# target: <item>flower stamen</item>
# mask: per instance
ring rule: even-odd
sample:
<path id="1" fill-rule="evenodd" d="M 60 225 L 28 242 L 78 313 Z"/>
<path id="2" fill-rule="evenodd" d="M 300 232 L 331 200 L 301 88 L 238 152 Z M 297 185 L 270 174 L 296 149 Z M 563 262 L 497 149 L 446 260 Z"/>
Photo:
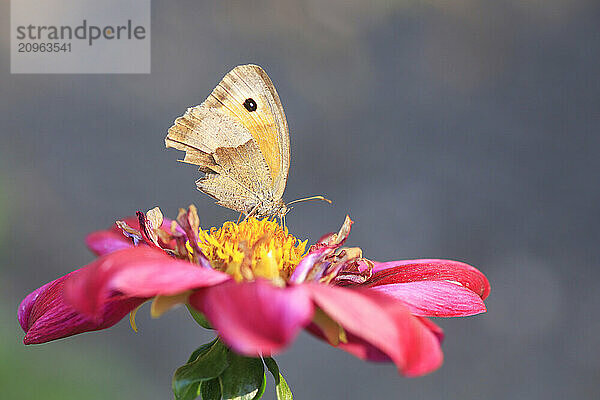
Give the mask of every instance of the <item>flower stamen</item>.
<path id="1" fill-rule="evenodd" d="M 239 223 L 229 221 L 224 223 L 221 228 L 212 228 L 208 230 L 200 230 L 198 245 L 215 269 L 223 271 L 233 276 L 237 281 L 250 280 L 257 278 L 266 278 L 278 284 L 285 284 L 296 266 L 304 255 L 308 240 L 301 242 L 288 232 L 288 228 L 280 226 L 276 221 L 251 217 Z"/>

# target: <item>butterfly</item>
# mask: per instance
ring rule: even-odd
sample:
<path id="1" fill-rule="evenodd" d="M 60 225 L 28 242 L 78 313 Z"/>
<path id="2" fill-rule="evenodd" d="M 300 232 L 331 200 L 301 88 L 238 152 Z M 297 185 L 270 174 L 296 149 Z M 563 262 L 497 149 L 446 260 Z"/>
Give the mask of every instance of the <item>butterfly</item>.
<path id="1" fill-rule="evenodd" d="M 284 204 L 282 199 L 288 176 L 290 161 L 290 143 L 288 126 L 283 107 L 274 85 L 264 70 L 259 65 L 241 65 L 228 72 L 204 102 L 197 106 L 188 108 L 184 115 L 176 119 L 165 139 L 165 145 L 186 152 L 182 162 L 198 165 L 205 176 L 196 181 L 196 188 L 216 199 L 218 204 L 249 216 L 262 217 L 278 217 L 283 221 L 292 204 L 300 201 L 319 200 L 330 201 L 321 196 L 314 196 Z"/>

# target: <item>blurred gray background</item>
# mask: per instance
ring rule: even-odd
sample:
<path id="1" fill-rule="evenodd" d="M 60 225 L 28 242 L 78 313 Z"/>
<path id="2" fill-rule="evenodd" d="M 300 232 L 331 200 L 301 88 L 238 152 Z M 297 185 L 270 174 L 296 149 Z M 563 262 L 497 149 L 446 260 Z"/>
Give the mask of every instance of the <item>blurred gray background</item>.
<path id="1" fill-rule="evenodd" d="M 5 399 L 49 399 L 170 398 L 171 374 L 210 334 L 197 328 L 182 308 L 151 321 L 147 308 L 138 313 L 139 334 L 132 331 L 126 320 L 106 331 L 78 336 L 40 346 L 24 347 L 15 315 L 18 303 L 29 291 L 94 259 L 83 243 L 87 232 L 109 226 L 115 219 L 159 205 L 166 215 L 175 216 L 178 208 L 195 202 L 205 228 L 238 217 L 195 190 L 196 168 L 177 163 L 178 151 L 164 149 L 163 139 L 169 126 L 188 106 L 200 103 L 228 70 L 240 63 L 258 63 L 268 71 L 284 103 L 291 132 L 292 162 L 285 200 L 321 193 L 335 200 L 332 206 L 313 203 L 297 206 L 287 219 L 293 234 L 312 240 L 338 228 L 347 212 L 355 221 L 349 244 L 362 247 L 367 257 L 381 261 L 417 257 L 453 258 L 474 264 L 491 279 L 489 313 L 471 318 L 436 321 L 446 330 L 445 363 L 439 371 L 420 379 L 401 378 L 392 365 L 364 363 L 305 334 L 278 359 L 297 399 L 530 399 L 597 398 L 600 377 L 599 308 L 600 171 L 598 126 L 600 122 L 600 4 L 597 0 L 322 1 L 152 2 L 152 73 L 148 75 L 9 75 L 8 1 L 1 1 L 0 110 L 0 386 Z M 271 380 L 265 398 L 273 398 Z"/>

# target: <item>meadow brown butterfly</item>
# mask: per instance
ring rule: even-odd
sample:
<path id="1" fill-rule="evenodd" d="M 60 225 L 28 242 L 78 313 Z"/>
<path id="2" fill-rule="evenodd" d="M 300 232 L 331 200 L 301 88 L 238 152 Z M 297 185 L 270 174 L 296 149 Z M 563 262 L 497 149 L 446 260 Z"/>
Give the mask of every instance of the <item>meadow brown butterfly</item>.
<path id="1" fill-rule="evenodd" d="M 263 217 L 277 216 L 283 220 L 291 204 L 299 201 L 316 200 L 330 201 L 318 195 L 285 204 L 282 199 L 287 180 L 290 162 L 290 147 L 288 126 L 281 101 L 271 80 L 263 69 L 256 65 L 242 65 L 236 67 L 225 76 L 202 104 L 188 108 L 184 115 L 176 119 L 165 140 L 166 146 L 185 151 L 183 162 L 198 165 L 205 176 L 196 181 L 197 188 L 216 199 L 218 204 L 250 216 Z"/>

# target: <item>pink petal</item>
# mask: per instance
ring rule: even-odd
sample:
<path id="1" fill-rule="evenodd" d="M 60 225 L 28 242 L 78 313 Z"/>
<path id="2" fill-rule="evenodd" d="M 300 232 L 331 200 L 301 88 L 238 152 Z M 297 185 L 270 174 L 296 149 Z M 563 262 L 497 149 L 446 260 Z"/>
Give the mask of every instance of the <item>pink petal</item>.
<path id="1" fill-rule="evenodd" d="M 99 256 L 128 247 L 133 247 L 132 240 L 124 235 L 121 229 L 117 225 L 113 223 L 109 229 L 96 231 L 87 235 L 85 240 L 88 247 L 92 252 Z M 130 227 L 139 230 L 139 225 L 138 218 L 134 216 L 130 216 L 123 219 Z"/>
<path id="2" fill-rule="evenodd" d="M 398 367 L 401 372 L 408 376 L 416 376 L 425 374 L 436 369 L 441 365 L 443 358 L 439 342 L 435 335 L 415 317 L 411 315 L 407 308 L 403 304 L 388 296 L 371 290 L 361 289 L 352 289 L 314 284 L 305 284 L 316 304 L 345 328 L 348 332 L 369 343 L 390 357 Z M 347 346 L 347 351 L 352 351 L 351 347 Z M 355 346 L 354 354 L 359 353 Z"/>
<path id="3" fill-rule="evenodd" d="M 375 286 L 370 289 L 387 294 L 403 302 L 408 308 L 413 315 L 421 316 L 440 317 L 451 317 L 468 316 L 486 312 L 486 308 L 482 299 L 475 293 L 459 284 L 446 281 L 422 281 L 416 282 L 390 284 Z"/>
<path id="4" fill-rule="evenodd" d="M 478 295 L 484 300 L 489 294 L 490 290 L 489 280 L 479 270 L 467 264 L 458 261 L 434 259 L 417 259 L 415 260 L 404 260 L 381 263 L 376 263 L 373 270 L 373 275 L 366 284 L 370 287 L 379 285 L 421 281 L 452 281 L 457 282 Z"/>
<path id="5" fill-rule="evenodd" d="M 36 290 L 27 296 L 20 305 L 18 313 L 18 318 L 21 325 L 26 334 L 23 340 L 25 344 L 38 344 L 80 333 L 108 328 L 120 320 L 128 313 L 142 303 L 145 299 L 132 298 L 107 301 L 97 318 L 92 319 L 78 312 L 63 300 L 63 292 L 65 281 L 74 273 L 71 273 L 47 284 Z"/>
<path id="6" fill-rule="evenodd" d="M 347 343 L 340 343 L 335 347 L 337 347 L 363 360 L 374 362 L 388 362 L 392 361 L 390 357 L 377 348 L 354 334 L 346 332 Z M 440 344 L 442 343 L 444 336 L 443 330 L 429 319 L 422 317 L 416 317 L 425 327 L 431 331 L 438 340 Z M 319 328 L 316 325 L 312 324 L 306 328 L 310 333 L 327 342 L 326 338 Z"/>
<path id="7" fill-rule="evenodd" d="M 93 232 L 87 235 L 85 240 L 88 248 L 95 254 L 99 256 L 130 247 L 134 247 L 132 241 L 121 233 L 118 233 L 111 230 L 104 230 Z"/>
<path id="8" fill-rule="evenodd" d="M 56 285 L 60 282 L 64 280 L 68 275 L 66 275 L 54 281 L 47 283 L 41 287 L 35 290 L 29 294 L 23 299 L 18 308 L 17 317 L 21 327 L 25 333 L 33 324 L 33 322 L 30 323 L 30 320 L 33 308 L 37 301 L 40 296 L 47 292 L 48 288 Z"/>
<path id="9" fill-rule="evenodd" d="M 144 246 L 117 251 L 101 257 L 92 263 L 74 273 L 66 283 L 65 294 L 67 301 L 80 311 L 89 315 L 97 316 L 103 308 L 104 304 L 116 294 L 124 298 L 135 297 L 149 298 L 158 295 L 173 295 L 192 289 L 214 285 L 230 279 L 229 275 L 214 270 L 201 267 L 186 261 L 176 259 L 159 250 Z"/>
<path id="10" fill-rule="evenodd" d="M 289 286 L 285 288 L 279 288 L 264 280 L 239 283 L 231 281 L 212 287 L 200 290 L 190 296 L 189 303 L 203 313 L 227 344 L 237 352 L 252 356 L 273 354 L 280 351 L 294 340 L 299 330 L 309 323 L 313 314 L 313 305 L 302 286 Z"/>
<path id="11" fill-rule="evenodd" d="M 340 348 L 361 359 L 376 362 L 388 362 L 392 361 L 389 356 L 388 356 L 380 350 L 354 334 L 347 332 L 346 335 L 347 339 L 347 343 L 340 342 L 336 347 Z M 328 341 L 319 327 L 314 324 L 311 324 L 305 329 L 315 336 L 328 343 Z"/>
<path id="12" fill-rule="evenodd" d="M 323 236 L 315 244 L 310 247 L 309 251 L 295 268 L 289 282 L 294 283 L 303 283 L 310 273 L 312 279 L 318 280 L 318 277 L 313 276 L 312 271 L 315 266 L 322 262 L 326 256 L 332 253 L 337 249 L 345 242 L 349 235 L 353 222 L 348 215 L 347 215 L 341 228 L 337 233 L 330 233 Z M 322 270 L 317 272 L 321 274 L 325 271 Z M 326 265 L 321 265 L 321 267 L 326 268 Z"/>
<path id="13" fill-rule="evenodd" d="M 296 267 L 290 278 L 289 283 L 302 283 L 306 278 L 311 270 L 317 262 L 322 260 L 325 256 L 331 252 L 330 248 L 325 247 L 308 253 L 305 255 Z"/>
<path id="14" fill-rule="evenodd" d="M 109 229 L 96 231 L 87 235 L 85 240 L 88 247 L 94 254 L 101 256 L 125 248 L 134 247 L 131 239 L 125 236 L 120 228 L 115 223 Z M 130 227 L 139 230 L 140 228 L 138 216 L 129 216 L 122 220 Z M 170 233 L 170 229 L 172 220 L 165 217 L 160 229 Z M 179 227 L 178 226 L 178 231 L 183 232 Z"/>
<path id="15" fill-rule="evenodd" d="M 436 337 L 440 343 L 440 344 L 443 342 L 445 334 L 441 327 L 440 327 L 436 324 L 427 318 L 423 317 L 417 317 L 421 323 L 423 323 L 425 327 L 427 327 Z"/>

